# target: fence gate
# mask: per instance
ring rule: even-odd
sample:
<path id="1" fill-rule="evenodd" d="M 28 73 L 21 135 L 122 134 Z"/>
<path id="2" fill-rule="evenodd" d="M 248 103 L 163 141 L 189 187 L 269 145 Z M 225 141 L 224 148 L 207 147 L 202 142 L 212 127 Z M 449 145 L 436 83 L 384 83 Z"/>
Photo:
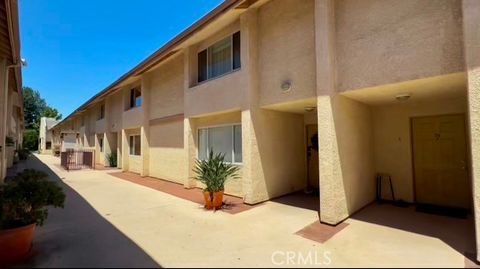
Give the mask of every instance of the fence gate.
<path id="1" fill-rule="evenodd" d="M 72 170 L 76 170 L 84 168 L 88 168 L 95 169 L 94 162 L 94 150 L 79 150 L 67 149 L 67 151 L 61 152 L 61 166 L 65 168 L 67 171 Z"/>

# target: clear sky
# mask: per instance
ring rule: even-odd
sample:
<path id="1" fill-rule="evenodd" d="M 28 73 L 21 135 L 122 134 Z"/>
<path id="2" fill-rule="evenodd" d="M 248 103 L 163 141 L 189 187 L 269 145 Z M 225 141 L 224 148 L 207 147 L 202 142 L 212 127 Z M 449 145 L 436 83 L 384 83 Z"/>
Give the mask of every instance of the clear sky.
<path id="1" fill-rule="evenodd" d="M 49 105 L 59 110 L 65 117 L 92 96 L 103 89 L 175 36 L 222 2 L 222 0 L 178 0 L 172 1 L 158 0 L 20 0 L 20 24 L 22 57 L 27 59 L 28 65 L 23 71 L 23 84 L 39 91 Z"/>

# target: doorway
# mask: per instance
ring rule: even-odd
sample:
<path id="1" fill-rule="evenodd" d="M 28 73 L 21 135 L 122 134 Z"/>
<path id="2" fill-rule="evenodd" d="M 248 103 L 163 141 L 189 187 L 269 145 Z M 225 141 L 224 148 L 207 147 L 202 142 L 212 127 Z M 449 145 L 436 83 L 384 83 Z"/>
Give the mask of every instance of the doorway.
<path id="1" fill-rule="evenodd" d="M 308 187 L 311 187 L 315 189 L 319 189 L 319 170 L 318 135 L 318 124 L 307 124 L 306 127 L 306 133 L 307 155 L 307 169 Z"/>
<path id="2" fill-rule="evenodd" d="M 465 119 L 463 114 L 457 114 L 455 115 L 433 116 L 412 118 L 411 122 L 412 126 L 412 133 L 414 172 L 415 202 L 419 204 L 423 204 L 453 208 L 470 209 L 471 195 L 470 186 L 467 168 L 467 151 L 465 129 Z"/>

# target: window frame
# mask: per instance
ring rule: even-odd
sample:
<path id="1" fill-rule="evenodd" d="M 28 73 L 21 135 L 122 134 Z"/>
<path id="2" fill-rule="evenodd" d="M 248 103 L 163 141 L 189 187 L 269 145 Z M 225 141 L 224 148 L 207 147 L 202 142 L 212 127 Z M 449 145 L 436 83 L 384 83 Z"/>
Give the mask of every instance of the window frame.
<path id="1" fill-rule="evenodd" d="M 141 156 L 142 152 L 141 147 L 141 135 L 139 134 L 131 134 L 133 135 L 129 135 L 129 156 L 135 156 L 137 157 Z M 139 154 L 135 154 L 135 148 L 136 146 L 135 137 L 139 136 L 139 141 L 140 145 L 139 150 Z M 132 153 L 133 150 L 133 155 Z"/>
<path id="2" fill-rule="evenodd" d="M 99 114 L 97 119 L 98 121 L 104 119 L 105 117 L 105 104 L 101 104 L 99 108 Z"/>
<path id="3" fill-rule="evenodd" d="M 143 100 L 142 91 L 141 87 L 132 87 L 128 92 L 128 102 L 127 102 L 125 111 L 141 107 L 143 104 Z M 140 105 L 137 106 L 137 97 L 135 97 L 135 91 L 137 91 L 141 94 L 139 96 L 140 98 Z"/>
<path id="4" fill-rule="evenodd" d="M 243 165 L 243 131 L 242 134 L 242 161 L 240 162 L 236 162 L 235 157 L 235 126 L 239 126 L 241 129 L 242 125 L 241 123 L 227 123 L 229 124 L 224 124 L 214 125 L 202 127 L 197 128 L 197 159 L 200 159 L 200 152 L 198 149 L 200 146 L 200 131 L 202 130 L 206 130 L 207 139 L 207 143 L 206 147 L 208 151 L 207 153 L 208 155 L 210 151 L 208 141 L 209 141 L 208 137 L 209 133 L 208 129 L 216 128 L 221 127 L 231 127 L 231 138 L 232 158 L 232 162 L 224 162 L 226 163 L 230 163 L 236 165 Z"/>
<path id="5" fill-rule="evenodd" d="M 197 52 L 197 76 L 196 81 L 197 85 L 219 78 L 237 71 L 241 69 L 241 48 L 239 48 L 240 59 L 239 60 L 239 67 L 235 68 L 234 45 L 234 35 L 238 33 L 240 40 L 239 46 L 241 47 L 241 36 L 240 31 L 236 31 L 228 36 L 217 40 L 205 48 Z M 209 61 L 211 53 L 210 52 L 212 47 L 225 40 L 229 38 L 230 44 L 230 48 L 231 68 L 230 70 L 217 76 L 209 77 L 210 71 L 211 66 Z M 200 70 L 198 61 L 199 59 L 199 55 L 205 51 L 206 53 L 206 78 L 200 81 L 199 70 Z"/>

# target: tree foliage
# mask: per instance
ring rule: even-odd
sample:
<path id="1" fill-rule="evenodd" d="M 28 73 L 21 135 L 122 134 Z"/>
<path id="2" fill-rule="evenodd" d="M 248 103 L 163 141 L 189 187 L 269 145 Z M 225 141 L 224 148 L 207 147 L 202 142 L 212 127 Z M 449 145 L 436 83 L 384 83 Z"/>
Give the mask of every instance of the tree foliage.
<path id="1" fill-rule="evenodd" d="M 47 107 L 46 101 L 41 97 L 39 92 L 29 87 L 23 87 L 24 108 L 25 120 L 25 125 L 26 129 L 33 129 L 38 130 L 41 116 Z"/>
<path id="2" fill-rule="evenodd" d="M 55 118 L 56 120 L 60 120 L 62 118 L 62 114 L 59 113 L 57 109 L 47 106 L 47 107 L 44 111 L 42 115 L 42 117 Z"/>
<path id="3" fill-rule="evenodd" d="M 33 151 L 36 151 L 38 148 L 38 141 L 39 135 L 37 130 L 33 129 L 28 129 L 24 131 L 23 142 L 23 148 Z"/>
<path id="4" fill-rule="evenodd" d="M 47 102 L 41 97 L 40 92 L 29 87 L 23 87 L 24 104 L 25 120 L 25 125 L 26 129 L 33 129 L 38 131 L 40 123 L 40 118 L 44 116 L 54 118 L 58 120 L 62 118 L 62 115 L 58 111 L 58 110 L 47 105 Z"/>

